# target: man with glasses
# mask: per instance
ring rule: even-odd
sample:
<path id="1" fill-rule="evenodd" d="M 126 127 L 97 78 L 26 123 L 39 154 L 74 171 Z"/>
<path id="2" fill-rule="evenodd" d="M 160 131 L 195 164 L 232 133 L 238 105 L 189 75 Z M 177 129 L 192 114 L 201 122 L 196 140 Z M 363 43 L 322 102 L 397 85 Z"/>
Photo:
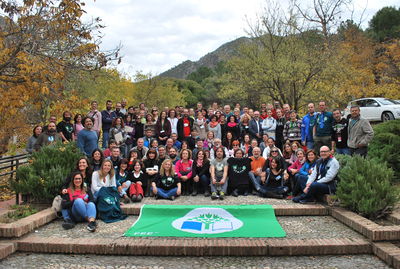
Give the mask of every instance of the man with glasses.
<path id="1" fill-rule="evenodd" d="M 254 116 L 251 120 L 249 124 L 249 132 L 252 137 L 252 138 L 257 139 L 257 140 L 259 144 L 262 140 L 263 131 L 262 128 L 262 121 L 260 118 L 260 114 L 259 110 L 254 112 Z"/>
<path id="2" fill-rule="evenodd" d="M 333 155 L 331 155 L 331 150 L 326 146 L 322 146 L 320 149 L 320 154 L 321 158 L 317 160 L 316 165 L 311 174 L 308 178 L 305 189 L 304 189 L 302 194 L 292 199 L 293 202 L 302 204 L 311 203 L 315 202 L 318 198 L 325 194 L 334 194 L 336 190 L 337 176 L 340 167 L 339 163 Z"/>
<path id="3" fill-rule="evenodd" d="M 249 172 L 249 176 L 252 183 L 257 192 L 260 190 L 260 185 L 264 183 L 261 180 L 263 173 L 266 174 L 262 170 L 265 164 L 266 159 L 261 156 L 261 151 L 259 147 L 255 147 L 253 150 L 253 156 L 249 158 L 252 160 L 251 165 L 251 171 Z"/>

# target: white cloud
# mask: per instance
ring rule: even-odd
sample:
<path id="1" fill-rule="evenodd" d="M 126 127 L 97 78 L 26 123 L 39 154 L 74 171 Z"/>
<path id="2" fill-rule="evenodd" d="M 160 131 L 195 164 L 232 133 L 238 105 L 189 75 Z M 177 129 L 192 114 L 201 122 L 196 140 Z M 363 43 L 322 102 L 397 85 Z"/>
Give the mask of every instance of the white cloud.
<path id="1" fill-rule="evenodd" d="M 245 35 L 244 31 L 247 27 L 246 16 L 251 19 L 255 18 L 255 14 L 260 14 L 265 0 L 172 0 L 168 1 L 162 0 L 115 0 L 111 1 L 103 0 L 94 1 L 90 0 L 86 4 L 87 18 L 100 17 L 106 27 L 103 31 L 104 36 L 101 48 L 105 50 L 113 48 L 121 42 L 123 46 L 121 53 L 124 55 L 123 62 L 118 68 L 122 71 L 132 75 L 138 70 L 146 72 L 160 73 L 186 60 L 197 60 L 202 56 L 214 50 L 224 43 Z M 383 6 L 396 5 L 399 0 L 387 0 L 383 3 L 377 0 L 369 0 L 363 24 L 364 28 L 374 13 Z M 365 0 L 354 0 L 355 16 L 358 16 L 365 7 Z"/>

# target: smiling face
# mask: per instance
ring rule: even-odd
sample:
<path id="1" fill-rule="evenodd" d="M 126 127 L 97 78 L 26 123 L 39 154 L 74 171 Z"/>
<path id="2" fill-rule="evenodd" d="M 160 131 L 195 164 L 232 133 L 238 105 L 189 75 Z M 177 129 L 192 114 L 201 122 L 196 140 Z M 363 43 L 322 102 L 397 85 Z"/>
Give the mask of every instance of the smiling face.
<path id="1" fill-rule="evenodd" d="M 104 174 L 108 174 L 111 170 L 112 167 L 112 163 L 109 161 L 105 161 L 104 163 L 103 161 L 102 170 Z"/>
<path id="2" fill-rule="evenodd" d="M 80 171 L 84 171 L 88 168 L 88 164 L 86 159 L 80 159 L 78 163 L 78 168 Z"/>
<path id="3" fill-rule="evenodd" d="M 82 187 L 83 179 L 81 175 L 80 174 L 76 174 L 73 179 L 74 188 L 77 189 L 81 189 Z"/>
<path id="4" fill-rule="evenodd" d="M 97 161 L 99 161 L 101 159 L 101 155 L 99 151 L 95 151 L 93 154 L 93 159 Z"/>

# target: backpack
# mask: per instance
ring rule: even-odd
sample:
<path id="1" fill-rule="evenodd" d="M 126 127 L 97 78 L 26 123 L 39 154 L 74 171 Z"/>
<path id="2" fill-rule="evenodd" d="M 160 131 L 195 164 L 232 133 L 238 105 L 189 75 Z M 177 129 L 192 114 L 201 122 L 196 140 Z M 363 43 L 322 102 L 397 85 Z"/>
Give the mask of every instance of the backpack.
<path id="1" fill-rule="evenodd" d="M 120 206 L 120 197 L 117 188 L 113 187 L 103 187 L 98 191 L 97 204 L 98 217 L 106 223 L 110 223 L 125 219 L 128 215 L 123 214 Z"/>

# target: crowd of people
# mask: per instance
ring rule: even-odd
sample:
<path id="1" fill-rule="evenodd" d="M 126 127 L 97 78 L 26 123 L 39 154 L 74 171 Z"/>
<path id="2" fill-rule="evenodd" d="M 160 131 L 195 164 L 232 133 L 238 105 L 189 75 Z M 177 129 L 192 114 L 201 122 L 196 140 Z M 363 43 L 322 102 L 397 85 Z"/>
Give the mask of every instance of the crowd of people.
<path id="1" fill-rule="evenodd" d="M 76 169 L 60 189 L 63 195 L 63 228 L 68 229 L 74 227 L 75 222 L 86 220 L 90 231 L 96 230 L 96 201 L 103 187 L 115 187 L 123 203 L 140 202 L 144 197 L 153 196 L 157 199 L 174 199 L 179 196 L 200 195 L 223 200 L 227 194 L 237 197 L 241 195 L 257 194 L 261 197 L 292 199 L 296 203 L 315 203 L 322 195 L 335 193 L 339 163 L 333 154 L 367 155 L 369 143 L 373 136 L 373 131 L 368 121 L 360 117 L 360 107 L 352 106 L 349 118 L 343 118 L 340 109 L 329 112 L 325 101 L 318 102 L 318 113 L 313 103 L 307 104 L 308 112 L 301 120 L 296 110 L 291 110 L 288 104 L 281 106 L 279 102 L 268 104 L 263 103 L 258 110 L 236 104 L 233 109 L 228 105 L 220 107 L 216 102 L 206 109 L 200 102 L 196 108 L 188 109 L 180 106 L 159 110 L 155 107 L 148 109 L 143 102 L 138 106 L 127 107 L 126 101 L 117 102 L 113 109 L 113 102 L 108 100 L 103 111 L 99 111 L 97 102 L 93 100 L 89 113 L 75 115 L 73 121 L 71 112 L 64 111 L 62 121 L 58 122 L 56 116 L 51 116 L 48 125 L 35 127 L 27 145 L 27 151 L 32 152 L 56 141 L 76 141 L 84 156 L 77 162 Z"/>

